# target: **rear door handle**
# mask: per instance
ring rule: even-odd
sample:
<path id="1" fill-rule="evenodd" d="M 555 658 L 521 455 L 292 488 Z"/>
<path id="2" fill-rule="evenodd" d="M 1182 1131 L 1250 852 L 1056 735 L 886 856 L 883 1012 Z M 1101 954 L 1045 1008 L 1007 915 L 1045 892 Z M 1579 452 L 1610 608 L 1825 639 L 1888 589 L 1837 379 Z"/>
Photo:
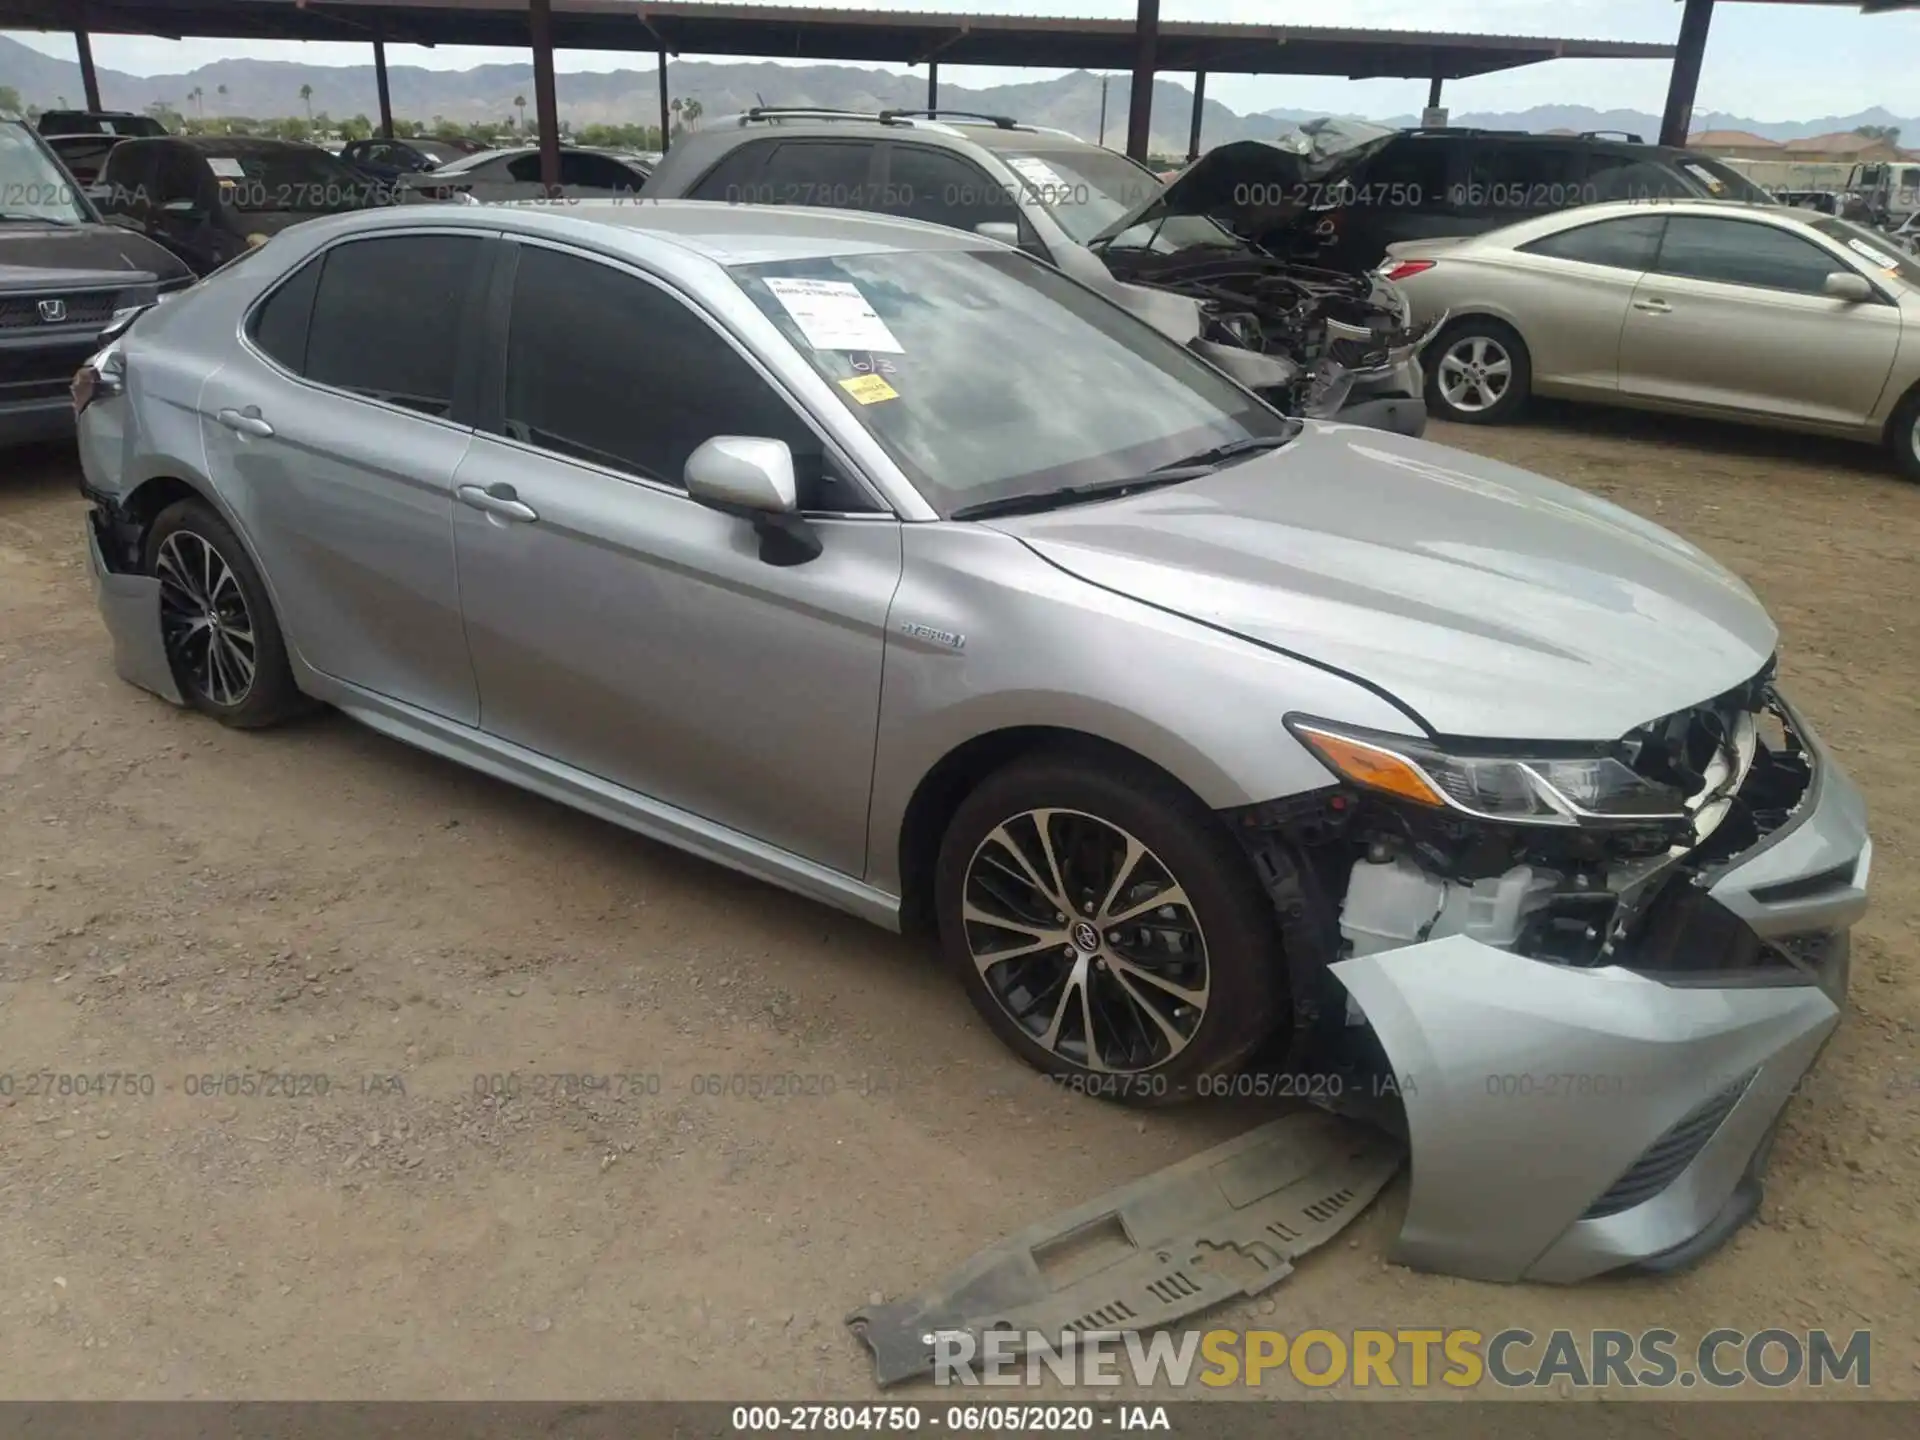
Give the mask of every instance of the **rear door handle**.
<path id="1" fill-rule="evenodd" d="M 273 427 L 261 415 L 257 407 L 250 406 L 243 410 L 228 408 L 218 411 L 216 417 L 219 423 L 235 432 L 260 438 L 271 437 L 274 433 Z"/>
<path id="2" fill-rule="evenodd" d="M 1672 309 L 1671 305 L 1663 299 L 1652 298 L 1644 300 L 1637 300 L 1632 302 L 1634 308 L 1648 313 L 1661 314 L 1671 313 Z"/>
<path id="3" fill-rule="evenodd" d="M 486 488 L 468 484 L 459 485 L 456 492 L 459 500 L 468 506 L 502 518 L 522 522 L 537 521 L 537 512 L 519 500 L 512 486 L 501 483 Z"/>

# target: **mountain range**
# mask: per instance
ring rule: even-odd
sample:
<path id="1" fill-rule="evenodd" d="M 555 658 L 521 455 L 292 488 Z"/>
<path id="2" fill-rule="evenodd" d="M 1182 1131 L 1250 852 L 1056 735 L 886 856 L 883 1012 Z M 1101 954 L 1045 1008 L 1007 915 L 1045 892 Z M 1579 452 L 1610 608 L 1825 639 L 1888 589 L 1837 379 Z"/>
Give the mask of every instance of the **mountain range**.
<path id="1" fill-rule="evenodd" d="M 229 58 L 181 74 L 141 77 L 100 69 L 102 100 L 109 108 L 139 111 L 161 102 L 188 115 L 266 117 L 303 114 L 372 115 L 377 107 L 373 68 Z M 698 100 L 705 117 L 738 112 L 756 104 L 821 106 L 862 110 L 925 105 L 925 76 L 850 66 L 671 61 L 668 78 L 674 97 Z M 531 63 L 498 63 L 457 71 L 392 65 L 388 72 L 395 115 L 429 122 L 436 117 L 462 123 L 515 118 L 517 96 L 531 109 L 533 82 Z M 943 82 L 938 97 L 944 106 L 1005 115 L 1099 139 L 1103 78 L 1083 70 L 1055 79 L 975 89 Z M 559 114 L 572 123 L 647 123 L 658 118 L 658 74 L 651 69 L 567 73 L 557 77 Z M 1452 124 L 1523 130 L 1617 130 L 1655 138 L 1659 117 L 1645 112 L 1553 104 L 1512 113 L 1462 112 L 1449 116 Z M 40 107 L 82 104 L 78 64 L 46 55 L 0 34 L 0 84 Z M 1899 117 L 1877 106 L 1854 115 L 1776 123 L 1716 112 L 1696 113 L 1694 130 L 1741 130 L 1782 140 L 1876 125 L 1899 126 L 1908 143 L 1920 138 L 1920 118 Z M 1204 103 L 1203 146 L 1276 135 L 1321 112 L 1279 108 L 1243 115 L 1212 99 Z M 1152 149 L 1161 154 L 1185 153 L 1192 102 L 1192 90 L 1173 78 L 1154 83 Z M 1124 136 L 1130 82 L 1120 73 L 1105 81 L 1106 141 L 1118 145 Z M 1354 116 L 1396 125 L 1417 124 L 1416 114 L 1382 117 Z"/>

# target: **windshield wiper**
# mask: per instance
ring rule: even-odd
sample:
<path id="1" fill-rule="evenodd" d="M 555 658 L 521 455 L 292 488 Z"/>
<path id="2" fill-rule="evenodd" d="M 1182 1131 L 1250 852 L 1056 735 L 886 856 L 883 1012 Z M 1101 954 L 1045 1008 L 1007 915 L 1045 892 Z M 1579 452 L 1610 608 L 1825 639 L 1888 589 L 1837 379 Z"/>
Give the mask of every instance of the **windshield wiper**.
<path id="1" fill-rule="evenodd" d="M 1040 512 L 1074 504 L 1116 498 L 1197 478 L 1212 473 L 1214 467 L 1210 464 L 1166 467 L 1145 474 L 984 501 L 960 507 L 951 512 L 949 518 L 957 520 Z"/>
<path id="2" fill-rule="evenodd" d="M 1289 435 L 1249 436 L 1229 441 L 1181 459 L 1152 473 L 1158 475 L 1171 470 L 1198 467 L 1214 468 L 1229 460 L 1240 456 L 1277 448 L 1290 442 L 1293 436 Z"/>
<path id="3" fill-rule="evenodd" d="M 41 223 L 59 226 L 72 226 L 78 222 L 59 218 L 61 217 L 21 212 L 0 212 L 0 223 Z"/>

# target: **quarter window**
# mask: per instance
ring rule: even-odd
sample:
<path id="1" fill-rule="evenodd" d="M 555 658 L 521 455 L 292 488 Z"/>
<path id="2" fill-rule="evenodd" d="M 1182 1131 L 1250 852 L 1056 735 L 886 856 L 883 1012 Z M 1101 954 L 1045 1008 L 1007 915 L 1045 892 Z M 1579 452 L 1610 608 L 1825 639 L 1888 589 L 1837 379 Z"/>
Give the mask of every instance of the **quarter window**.
<path id="1" fill-rule="evenodd" d="M 309 261 L 271 293 L 255 311 L 250 324 L 250 335 L 256 345 L 273 360 L 294 373 L 305 373 L 309 324 L 324 260 L 322 256 Z"/>
<path id="2" fill-rule="evenodd" d="M 1547 236 L 1521 247 L 1523 251 L 1555 258 L 1643 273 L 1654 265 L 1666 219 L 1660 216 L 1639 216 L 1582 225 Z"/>
<path id="3" fill-rule="evenodd" d="M 700 444 L 717 435 L 745 435 L 783 440 L 793 452 L 801 506 L 806 509 L 867 510 L 872 506 L 840 482 L 826 479 L 822 443 L 791 407 L 701 315 L 665 291 L 605 264 L 533 245 L 519 254 L 507 349 L 503 416 L 506 432 L 522 443 L 651 480 L 680 487 L 686 460 Z"/>
<path id="4" fill-rule="evenodd" d="M 1827 275 L 1845 268 L 1845 264 L 1810 242 L 1762 223 L 1696 216 L 1670 216 L 1659 254 L 1658 269 L 1665 274 L 1744 286 L 1812 294 L 1822 293 Z"/>
<path id="5" fill-rule="evenodd" d="M 451 408 L 458 354 L 456 331 L 485 242 L 477 236 L 411 235 L 351 241 L 327 251 L 319 277 L 308 337 L 305 374 L 310 380 L 432 415 L 446 416 Z"/>

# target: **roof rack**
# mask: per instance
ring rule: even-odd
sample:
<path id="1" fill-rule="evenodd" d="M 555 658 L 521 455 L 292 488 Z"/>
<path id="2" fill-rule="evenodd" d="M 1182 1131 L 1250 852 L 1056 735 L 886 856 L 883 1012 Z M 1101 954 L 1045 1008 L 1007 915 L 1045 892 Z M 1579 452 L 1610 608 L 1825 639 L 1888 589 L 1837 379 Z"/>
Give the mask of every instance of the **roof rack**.
<path id="1" fill-rule="evenodd" d="M 758 121 L 788 119 L 846 119 L 871 120 L 876 117 L 873 113 L 840 108 L 805 106 L 756 106 L 742 113 L 738 118 L 741 125 Z"/>
<path id="2" fill-rule="evenodd" d="M 901 109 L 891 108 L 879 112 L 878 119 L 883 123 L 892 123 L 897 120 L 916 118 L 938 119 L 949 117 L 973 120 L 991 124 L 1000 129 L 1015 129 L 1019 127 L 1016 121 L 1009 116 L 951 109 Z"/>

